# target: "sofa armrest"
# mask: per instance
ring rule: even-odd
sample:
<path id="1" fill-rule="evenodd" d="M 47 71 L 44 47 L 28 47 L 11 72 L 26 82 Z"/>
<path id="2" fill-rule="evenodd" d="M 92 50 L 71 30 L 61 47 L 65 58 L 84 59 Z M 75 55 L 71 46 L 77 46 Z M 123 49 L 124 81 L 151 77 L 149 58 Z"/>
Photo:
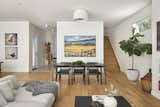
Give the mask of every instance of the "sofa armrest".
<path id="1" fill-rule="evenodd" d="M 56 91 L 55 93 L 55 97 L 57 100 L 58 96 L 58 90 L 60 85 L 59 82 L 55 81 L 53 81 L 56 85 L 57 87 L 55 91 Z"/>

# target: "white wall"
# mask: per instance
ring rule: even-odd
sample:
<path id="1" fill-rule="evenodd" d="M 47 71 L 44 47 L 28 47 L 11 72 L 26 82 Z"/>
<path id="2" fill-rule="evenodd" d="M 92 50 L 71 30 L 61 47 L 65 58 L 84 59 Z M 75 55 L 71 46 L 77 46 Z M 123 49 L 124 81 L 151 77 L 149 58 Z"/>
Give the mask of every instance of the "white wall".
<path id="1" fill-rule="evenodd" d="M 4 63 L 2 67 L 3 71 L 12 72 L 28 72 L 29 70 L 29 22 L 27 21 L 1 21 L 0 24 L 0 60 L 4 61 Z M 18 33 L 18 59 L 14 60 L 6 60 L 5 57 L 5 33 Z"/>
<path id="2" fill-rule="evenodd" d="M 160 51 L 157 51 L 157 32 L 156 28 L 157 29 L 156 25 L 157 21 L 160 21 L 160 11 L 159 13 L 160 8 L 159 3 L 160 5 L 160 0 L 152 0 L 152 44 L 153 42 L 152 47 L 153 51 L 152 56 L 152 70 L 153 68 L 152 77 L 152 95 L 153 95 L 160 99 L 160 90 L 158 90 L 158 82 L 160 79 Z"/>
<path id="3" fill-rule="evenodd" d="M 103 22 L 99 21 L 94 21 L 96 22 L 58 22 L 57 25 L 57 62 L 70 62 L 78 60 L 83 60 L 85 62 L 90 61 L 94 61 L 103 63 L 104 61 L 104 45 L 103 47 L 104 43 L 103 40 L 104 36 L 103 31 Z M 64 57 L 64 35 L 96 35 L 96 57 Z"/>
<path id="4" fill-rule="evenodd" d="M 132 35 L 131 28 L 132 24 L 136 23 L 137 21 L 141 20 L 146 17 L 149 16 L 151 16 L 151 5 L 148 6 L 142 10 L 130 17 L 124 21 L 121 22 L 121 23 L 110 29 L 108 29 L 108 33 L 109 37 L 110 40 L 115 53 L 117 58 L 120 65 L 120 67 L 121 71 L 125 72 L 127 70 L 125 69 L 131 68 L 131 58 L 121 50 L 119 46 L 120 46 L 119 43 L 121 40 L 126 40 Z M 135 68 L 139 69 L 142 77 L 144 75 L 148 72 L 149 67 L 150 69 L 151 67 L 151 56 L 145 55 L 146 56 L 135 57 Z M 151 44 L 152 37 L 151 30 L 148 30 L 144 32 L 144 36 L 142 40 L 141 38 L 141 41 L 150 42 Z"/>

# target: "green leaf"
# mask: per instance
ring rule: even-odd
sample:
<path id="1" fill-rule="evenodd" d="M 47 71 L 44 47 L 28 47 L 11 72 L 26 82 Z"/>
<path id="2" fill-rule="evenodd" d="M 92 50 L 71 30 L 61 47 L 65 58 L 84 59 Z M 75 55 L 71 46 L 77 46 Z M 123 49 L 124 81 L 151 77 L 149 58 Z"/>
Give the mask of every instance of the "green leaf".
<path id="1" fill-rule="evenodd" d="M 146 53 L 147 54 L 152 54 L 152 44 L 148 43 L 145 43 L 144 45 Z"/>
<path id="2" fill-rule="evenodd" d="M 122 49 L 126 54 L 127 52 L 129 56 L 136 55 L 136 56 L 140 56 L 144 53 L 148 54 L 152 54 L 152 45 L 149 43 L 139 43 L 141 42 L 137 39 L 140 37 L 144 37 L 145 36 L 139 33 L 137 33 L 131 37 L 127 40 L 123 40 L 119 42 L 121 50 Z"/>

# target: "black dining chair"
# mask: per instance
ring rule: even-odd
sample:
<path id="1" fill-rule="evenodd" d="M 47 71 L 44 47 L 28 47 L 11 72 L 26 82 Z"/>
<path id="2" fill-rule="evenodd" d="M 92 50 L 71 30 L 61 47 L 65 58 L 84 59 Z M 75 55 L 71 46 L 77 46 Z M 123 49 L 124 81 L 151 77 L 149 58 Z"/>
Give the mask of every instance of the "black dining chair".
<path id="1" fill-rule="evenodd" d="M 75 83 L 75 76 L 78 75 L 82 75 L 84 84 L 85 84 L 85 77 L 86 79 L 85 72 L 85 63 L 83 63 L 79 64 L 73 63 L 73 78 Z"/>
<path id="2" fill-rule="evenodd" d="M 86 65 L 87 69 L 86 67 L 87 71 L 88 83 L 89 85 L 90 83 L 90 75 L 96 75 L 97 77 L 97 81 L 99 84 L 99 80 L 100 80 L 102 84 L 102 72 L 101 72 L 99 67 L 95 66 L 95 65 L 99 63 L 95 62 L 87 62 Z"/>
<path id="3" fill-rule="evenodd" d="M 71 67 L 68 67 L 73 63 L 67 62 L 61 62 L 60 64 L 64 65 L 64 67 L 62 66 L 63 67 L 59 67 L 59 68 L 56 72 L 56 82 L 59 76 L 59 80 L 61 80 L 61 76 L 64 75 L 68 75 L 68 84 L 70 84 L 70 77 Z"/>

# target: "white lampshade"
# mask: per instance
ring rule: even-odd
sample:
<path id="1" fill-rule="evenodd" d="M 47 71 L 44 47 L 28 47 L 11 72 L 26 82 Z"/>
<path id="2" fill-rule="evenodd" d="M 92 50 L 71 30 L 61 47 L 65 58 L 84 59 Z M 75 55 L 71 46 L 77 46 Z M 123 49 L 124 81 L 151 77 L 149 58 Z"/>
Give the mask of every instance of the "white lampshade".
<path id="1" fill-rule="evenodd" d="M 73 20 L 76 21 L 87 21 L 88 19 L 88 14 L 86 10 L 82 9 L 76 9 L 73 14 Z"/>

